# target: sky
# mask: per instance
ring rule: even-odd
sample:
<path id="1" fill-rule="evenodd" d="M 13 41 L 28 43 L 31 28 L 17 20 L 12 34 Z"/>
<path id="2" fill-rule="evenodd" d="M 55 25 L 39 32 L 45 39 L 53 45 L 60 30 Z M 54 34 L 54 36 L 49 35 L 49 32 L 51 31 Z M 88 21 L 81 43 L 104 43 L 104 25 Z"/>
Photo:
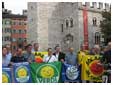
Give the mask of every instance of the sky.
<path id="1" fill-rule="evenodd" d="M 12 10 L 12 13 L 17 14 L 22 14 L 22 10 L 27 9 L 27 2 L 19 0 L 11 1 L 12 0 L 8 1 L 10 0 L 5 1 L 7 0 L 2 1 L 4 2 L 5 9 Z"/>
<path id="2" fill-rule="evenodd" d="M 4 1 L 5 7 L 6 9 L 11 10 L 12 10 L 12 13 L 17 14 L 22 14 L 22 10 L 25 9 L 27 9 L 27 1 L 29 2 L 30 1 L 37 1 L 39 0 L 2 0 L 3 3 Z M 108 1 L 109 2 L 111 0 L 101 0 L 101 2 Z M 48 0 L 46 0 L 46 1 L 47 1 Z M 85 1 L 84 0 L 84 2 L 85 2 Z"/>

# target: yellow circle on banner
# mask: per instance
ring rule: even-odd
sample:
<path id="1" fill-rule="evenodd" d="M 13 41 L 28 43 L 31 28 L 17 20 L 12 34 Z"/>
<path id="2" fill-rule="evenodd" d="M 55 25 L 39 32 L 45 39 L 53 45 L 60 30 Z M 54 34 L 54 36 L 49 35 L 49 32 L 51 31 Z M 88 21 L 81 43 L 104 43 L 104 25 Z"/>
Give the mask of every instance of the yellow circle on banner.
<path id="1" fill-rule="evenodd" d="M 40 72 L 42 77 L 45 78 L 50 78 L 54 76 L 54 69 L 50 66 L 47 66 L 43 67 L 40 71 L 42 72 Z"/>
<path id="2" fill-rule="evenodd" d="M 2 74 L 2 83 L 8 83 L 8 77 L 4 74 Z"/>
<path id="3" fill-rule="evenodd" d="M 27 76 L 27 72 L 25 68 L 20 68 L 17 72 L 19 78 L 23 78 Z"/>

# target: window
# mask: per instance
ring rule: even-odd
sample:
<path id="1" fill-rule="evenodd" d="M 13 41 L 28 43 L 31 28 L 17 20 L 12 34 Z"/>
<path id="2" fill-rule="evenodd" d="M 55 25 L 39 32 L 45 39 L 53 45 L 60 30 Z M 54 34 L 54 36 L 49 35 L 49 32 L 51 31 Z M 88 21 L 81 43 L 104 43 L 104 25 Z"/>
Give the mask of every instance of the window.
<path id="1" fill-rule="evenodd" d="M 68 28 L 69 24 L 68 20 L 66 20 L 66 28 Z"/>
<path id="2" fill-rule="evenodd" d="M 16 22 L 13 22 L 13 25 L 16 25 Z"/>
<path id="3" fill-rule="evenodd" d="M 6 28 L 7 32 L 9 32 L 10 34 L 11 30 L 10 28 Z"/>
<path id="4" fill-rule="evenodd" d="M 2 27 L 2 32 L 3 34 L 4 30 Z"/>
<path id="5" fill-rule="evenodd" d="M 31 11 L 33 8 L 33 6 L 31 6 Z"/>
<path id="6" fill-rule="evenodd" d="M 97 20 L 95 16 L 92 21 L 93 21 L 93 26 L 96 26 L 97 24 Z"/>
<path id="7" fill-rule="evenodd" d="M 19 25 L 22 25 L 21 21 L 20 23 L 19 21 Z"/>
<path id="8" fill-rule="evenodd" d="M 4 37 L 2 37 L 2 41 L 4 41 Z"/>
<path id="9" fill-rule="evenodd" d="M 13 33 L 16 33 L 16 30 L 14 28 Z"/>
<path id="10" fill-rule="evenodd" d="M 11 40 L 10 36 L 5 36 L 4 39 L 4 41 L 10 41 Z"/>
<path id="11" fill-rule="evenodd" d="M 61 32 L 63 32 L 63 24 L 61 24 Z"/>
<path id="12" fill-rule="evenodd" d="M 28 31 L 24 30 L 24 34 L 25 33 Z"/>
<path id="13" fill-rule="evenodd" d="M 5 23 L 7 25 L 11 24 L 10 23 L 10 21 L 6 20 Z"/>
<path id="14" fill-rule="evenodd" d="M 16 46 L 13 46 L 14 51 L 16 48 Z"/>
<path id="15" fill-rule="evenodd" d="M 100 42 L 100 34 L 101 33 L 97 32 L 95 34 L 95 44 L 99 44 Z"/>
<path id="16" fill-rule="evenodd" d="M 7 32 L 7 28 L 5 28 L 5 34 Z"/>
<path id="17" fill-rule="evenodd" d="M 21 32 L 23 31 L 19 30 L 19 34 L 23 33 Z"/>
<path id="18" fill-rule="evenodd" d="M 24 22 L 24 25 L 26 25 L 26 22 Z"/>
<path id="19" fill-rule="evenodd" d="M 73 19 L 71 17 L 70 22 L 70 27 L 73 27 Z"/>

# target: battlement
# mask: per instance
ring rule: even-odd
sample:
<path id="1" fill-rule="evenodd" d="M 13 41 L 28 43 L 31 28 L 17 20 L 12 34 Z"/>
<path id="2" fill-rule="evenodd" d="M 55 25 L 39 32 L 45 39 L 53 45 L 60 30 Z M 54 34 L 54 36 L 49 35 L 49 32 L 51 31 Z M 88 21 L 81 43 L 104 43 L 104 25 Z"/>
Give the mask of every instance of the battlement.
<path id="1" fill-rule="evenodd" d="M 84 6 L 87 7 L 88 10 L 103 11 L 110 11 L 111 9 L 111 4 L 110 3 L 96 2 L 79 2 L 78 5 L 81 10 Z"/>

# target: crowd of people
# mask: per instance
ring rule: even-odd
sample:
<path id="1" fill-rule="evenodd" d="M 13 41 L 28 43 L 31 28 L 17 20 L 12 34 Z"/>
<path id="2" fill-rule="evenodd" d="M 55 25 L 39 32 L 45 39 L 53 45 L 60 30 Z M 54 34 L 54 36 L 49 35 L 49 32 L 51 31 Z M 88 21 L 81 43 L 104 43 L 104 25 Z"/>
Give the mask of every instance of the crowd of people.
<path id="1" fill-rule="evenodd" d="M 26 45 L 24 51 L 22 48 L 18 48 L 12 52 L 11 51 L 11 46 L 8 44 L 2 47 L 2 66 L 9 67 L 13 65 L 13 63 L 24 62 L 28 62 L 30 63 L 35 62 L 35 54 L 34 56 L 33 52 L 39 52 L 39 45 L 38 43 L 34 43 L 34 45 L 30 44 Z M 43 61 L 44 62 L 50 62 L 59 61 L 64 62 L 71 65 L 78 65 L 78 61 L 77 57 L 78 59 L 77 53 L 74 52 L 74 48 L 73 47 L 69 47 L 68 50 L 68 51 L 69 52 L 65 53 L 61 51 L 61 47 L 58 45 L 53 49 L 55 49 L 54 53 L 52 48 L 48 48 L 47 51 L 48 51 L 48 55 L 44 56 Z M 104 67 L 108 67 L 105 69 L 111 69 L 111 42 L 109 42 L 107 46 L 104 48 L 100 48 L 100 46 L 98 45 L 94 45 L 94 47 L 89 50 L 89 54 L 94 55 L 98 54 L 103 56 L 101 60 L 100 58 L 100 60 L 104 66 L 106 64 L 109 65 Z M 85 50 L 84 46 L 81 46 L 81 51 L 85 51 Z"/>

